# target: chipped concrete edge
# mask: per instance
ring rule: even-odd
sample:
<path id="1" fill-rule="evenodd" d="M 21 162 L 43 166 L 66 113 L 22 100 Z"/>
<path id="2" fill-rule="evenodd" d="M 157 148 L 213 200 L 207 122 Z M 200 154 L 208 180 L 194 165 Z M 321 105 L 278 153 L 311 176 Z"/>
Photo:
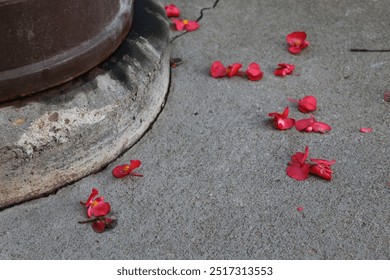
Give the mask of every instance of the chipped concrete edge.
<path id="1" fill-rule="evenodd" d="M 99 170 L 111 162 L 140 139 L 154 121 L 163 107 L 169 84 L 169 30 L 163 7 L 155 0 L 135 1 L 135 15 L 132 29 L 119 49 L 105 62 L 81 77 L 59 87 L 26 99 L 0 106 L 0 128 L 2 132 L 0 139 L 0 209 L 51 193 L 64 186 Z"/>

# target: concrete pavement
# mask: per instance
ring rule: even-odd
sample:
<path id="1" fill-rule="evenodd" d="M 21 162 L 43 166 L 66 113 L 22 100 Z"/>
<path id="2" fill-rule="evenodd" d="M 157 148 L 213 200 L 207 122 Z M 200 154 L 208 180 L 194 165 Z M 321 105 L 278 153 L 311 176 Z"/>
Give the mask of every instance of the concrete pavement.
<path id="1" fill-rule="evenodd" d="M 178 0 L 174 3 L 182 9 L 183 18 L 196 19 L 203 13 L 199 29 L 174 39 L 171 44 L 171 57 L 181 57 L 183 64 L 171 70 L 171 81 L 166 105 L 151 129 L 129 150 L 105 169 L 64 188 L 52 195 L 0 211 L 0 259 L 390 259 L 390 227 L 389 185 L 390 103 L 383 101 L 383 94 L 390 90 L 390 52 L 353 53 L 350 48 L 390 49 L 389 14 L 390 8 L 386 0 L 308 1 L 207 0 L 191 1 Z M 290 106 L 291 116 L 297 119 L 305 118 L 287 98 L 297 99 L 309 94 L 317 97 L 318 109 L 313 113 L 318 120 L 329 123 L 333 129 L 328 134 L 301 133 L 295 130 L 279 131 L 274 129 L 267 115 Z M 309 145 L 311 157 L 335 159 L 334 178 L 330 182 L 311 176 L 306 181 L 295 181 L 285 174 L 286 165 L 295 152 L 304 150 Z M 86 200 L 93 186 L 111 203 L 112 212 L 118 220 L 117 228 L 100 234 L 94 233 L 90 226 L 76 223 L 85 219 L 85 211 L 78 201 Z M 209 67 L 216 59 L 228 64 L 240 61 L 246 66 L 253 61 L 258 62 L 265 73 L 262 81 L 252 82 L 241 77 L 214 79 L 209 76 Z M 296 57 L 288 52 L 285 37 L 288 33 L 301 30 L 306 32 L 311 45 Z M 112 177 L 111 170 L 117 165 L 126 163 L 131 159 L 141 159 L 142 165 L 138 170 L 144 177 L 129 177 L 119 180 Z M 299 76 L 275 77 L 272 72 L 280 62 L 293 63 Z M 374 132 L 365 134 L 358 131 L 362 127 L 372 127 Z M 296 211 L 298 206 L 305 207 L 303 212 Z"/>

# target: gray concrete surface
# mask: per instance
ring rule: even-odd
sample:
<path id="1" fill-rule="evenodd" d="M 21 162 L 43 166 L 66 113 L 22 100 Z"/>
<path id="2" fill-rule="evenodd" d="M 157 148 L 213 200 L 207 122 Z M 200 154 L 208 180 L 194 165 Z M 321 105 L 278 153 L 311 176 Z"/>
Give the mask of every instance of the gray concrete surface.
<path id="1" fill-rule="evenodd" d="M 138 3 L 136 9 L 137 15 L 134 19 L 134 26 L 122 44 L 110 58 L 84 75 L 70 82 L 26 99 L 0 104 L 0 208 L 18 203 L 50 193 L 65 185 L 98 171 L 114 160 L 142 137 L 162 109 L 168 88 L 169 78 L 169 26 L 165 19 L 165 11 L 157 1 L 144 1 Z M 145 29 L 145 20 L 149 26 Z"/>
<path id="2" fill-rule="evenodd" d="M 390 7 L 387 0 L 311 1 L 307 0 L 291 1 L 279 0 L 265 1 L 249 0 L 245 1 L 219 0 L 215 8 L 204 10 L 200 29 L 177 38 L 171 43 L 171 57 L 181 57 L 185 63 L 172 70 L 169 95 L 164 109 L 150 131 L 133 147 L 105 169 L 65 188 L 52 195 L 1 211 L 0 254 L 1 259 L 390 259 L 389 197 L 389 117 L 390 103 L 383 101 L 383 94 L 390 89 L 390 53 L 351 53 L 350 48 L 390 49 L 389 17 Z M 316 95 L 319 109 L 314 113 L 318 120 L 329 123 L 334 129 L 326 135 L 274 130 L 266 114 L 291 106 L 291 116 L 298 119 L 304 117 L 286 98 L 299 98 L 309 94 Z M 285 175 L 286 165 L 293 153 L 303 150 L 307 144 L 310 148 L 310 156 L 336 160 L 332 182 L 313 177 L 305 181 L 296 181 Z M 84 210 L 78 202 L 87 198 L 92 187 L 97 187 L 111 204 L 113 213 L 118 219 L 117 228 L 102 234 L 95 234 L 89 226 L 76 223 L 85 218 Z M 216 59 L 227 64 L 240 61 L 246 66 L 253 61 L 259 62 L 264 72 L 264 78 L 257 83 L 240 78 L 214 80 L 209 75 L 209 66 Z M 297 57 L 288 53 L 284 35 L 296 30 L 306 30 L 311 45 Z M 112 167 L 139 158 L 143 164 L 138 171 L 145 177 L 117 180 L 111 176 Z M 214 1 L 178 1 L 184 18 L 199 17 L 201 9 L 213 6 Z M 275 77 L 272 73 L 279 62 L 295 63 L 299 76 Z M 371 134 L 359 133 L 360 127 L 373 127 Z M 295 209 L 299 206 L 304 207 L 304 216 Z"/>

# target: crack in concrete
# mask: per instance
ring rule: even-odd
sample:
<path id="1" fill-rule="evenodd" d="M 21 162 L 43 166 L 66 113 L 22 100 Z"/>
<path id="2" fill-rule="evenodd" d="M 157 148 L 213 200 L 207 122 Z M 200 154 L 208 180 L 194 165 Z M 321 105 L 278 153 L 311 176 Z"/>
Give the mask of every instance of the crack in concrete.
<path id="1" fill-rule="evenodd" d="M 203 8 L 200 11 L 200 16 L 194 21 L 198 22 L 202 19 L 204 15 L 204 11 L 206 10 L 215 9 L 219 2 L 219 0 L 215 0 L 215 1 L 212 6 Z M 187 31 L 185 31 L 180 34 L 174 37 L 170 40 L 170 44 L 171 43 L 175 40 L 183 36 L 189 32 Z"/>

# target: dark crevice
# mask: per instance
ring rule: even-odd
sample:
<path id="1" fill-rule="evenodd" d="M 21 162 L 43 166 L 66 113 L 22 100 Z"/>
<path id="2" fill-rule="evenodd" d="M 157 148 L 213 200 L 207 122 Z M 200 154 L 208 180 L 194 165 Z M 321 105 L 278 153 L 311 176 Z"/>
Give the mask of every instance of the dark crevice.
<path id="1" fill-rule="evenodd" d="M 350 49 L 351 52 L 390 52 L 390 49 Z"/>
<path id="2" fill-rule="evenodd" d="M 215 9 L 219 2 L 219 0 L 216 0 L 211 7 L 206 7 L 201 9 L 200 12 L 200 16 L 194 21 L 198 22 L 202 19 L 204 15 L 204 11 L 206 10 Z M 185 31 L 180 34 L 174 37 L 170 40 L 170 44 L 171 43 L 178 38 L 182 37 L 183 36 L 189 32 L 187 31 Z"/>

